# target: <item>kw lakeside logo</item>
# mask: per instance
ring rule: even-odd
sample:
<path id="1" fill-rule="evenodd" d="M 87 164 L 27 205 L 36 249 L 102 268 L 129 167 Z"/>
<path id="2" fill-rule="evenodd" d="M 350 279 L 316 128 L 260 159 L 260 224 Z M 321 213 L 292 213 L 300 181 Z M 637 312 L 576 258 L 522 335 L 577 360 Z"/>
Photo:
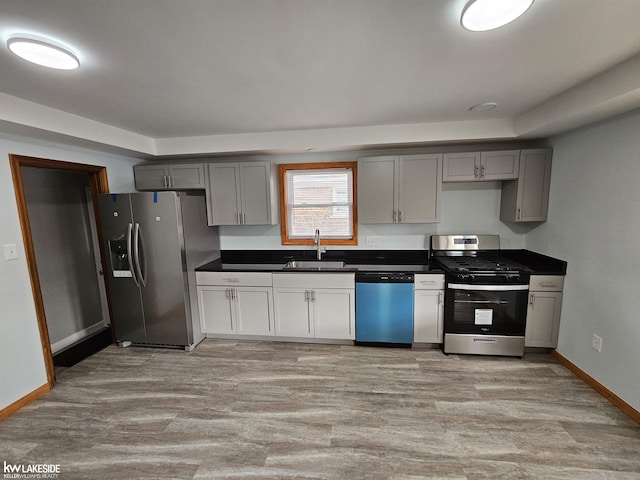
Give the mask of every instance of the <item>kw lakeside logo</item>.
<path id="1" fill-rule="evenodd" d="M 58 478 L 61 470 L 59 464 L 12 464 L 5 461 L 3 463 L 3 479 L 43 479 L 50 478 L 54 479 Z"/>

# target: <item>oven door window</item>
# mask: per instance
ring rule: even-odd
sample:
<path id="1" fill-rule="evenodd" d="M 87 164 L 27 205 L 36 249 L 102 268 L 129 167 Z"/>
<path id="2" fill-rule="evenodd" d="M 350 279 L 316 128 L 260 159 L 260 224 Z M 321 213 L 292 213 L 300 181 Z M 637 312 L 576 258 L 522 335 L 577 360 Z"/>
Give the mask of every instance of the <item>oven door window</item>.
<path id="1" fill-rule="evenodd" d="M 516 291 L 491 291 L 447 289 L 445 320 L 445 331 L 449 333 L 470 334 L 486 334 L 516 336 L 523 336 L 525 332 L 526 315 L 528 292 L 520 290 Z"/>

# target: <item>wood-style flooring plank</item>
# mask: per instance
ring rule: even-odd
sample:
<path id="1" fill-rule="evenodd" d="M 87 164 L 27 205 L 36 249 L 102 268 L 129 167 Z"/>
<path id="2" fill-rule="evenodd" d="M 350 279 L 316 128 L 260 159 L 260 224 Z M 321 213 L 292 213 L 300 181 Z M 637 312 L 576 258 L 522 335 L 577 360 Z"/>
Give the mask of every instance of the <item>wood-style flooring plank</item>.
<path id="1" fill-rule="evenodd" d="M 378 479 L 437 479 L 464 480 L 495 479 L 640 479 L 640 427 L 547 354 L 526 354 L 525 359 L 444 355 L 439 350 L 395 349 L 331 345 L 242 341 L 206 340 L 192 352 L 158 349 L 109 347 L 61 373 L 56 388 L 0 423 L 0 459 L 11 464 L 60 464 L 60 479 L 221 479 L 225 478 Z"/>

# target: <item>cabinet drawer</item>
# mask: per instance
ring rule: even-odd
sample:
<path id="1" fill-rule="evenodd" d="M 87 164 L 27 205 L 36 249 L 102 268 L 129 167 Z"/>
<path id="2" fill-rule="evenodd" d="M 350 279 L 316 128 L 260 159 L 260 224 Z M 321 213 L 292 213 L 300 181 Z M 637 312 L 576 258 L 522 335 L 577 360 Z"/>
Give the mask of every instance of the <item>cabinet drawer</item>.
<path id="1" fill-rule="evenodd" d="M 530 278 L 530 291 L 562 291 L 563 289 L 564 277 L 557 275 L 532 275 Z"/>
<path id="2" fill-rule="evenodd" d="M 414 281 L 414 288 L 417 290 L 428 290 L 435 289 L 437 290 L 444 289 L 445 285 L 445 280 L 443 274 L 415 274 Z"/>
<path id="3" fill-rule="evenodd" d="M 355 275 L 352 273 L 304 273 L 293 272 L 289 273 L 273 273 L 273 287 L 286 287 L 307 288 L 311 289 L 316 288 L 332 288 L 337 289 L 346 288 L 355 289 Z"/>
<path id="4" fill-rule="evenodd" d="M 272 286 L 272 274 L 264 272 L 196 272 L 196 281 L 197 285 L 246 286 Z"/>

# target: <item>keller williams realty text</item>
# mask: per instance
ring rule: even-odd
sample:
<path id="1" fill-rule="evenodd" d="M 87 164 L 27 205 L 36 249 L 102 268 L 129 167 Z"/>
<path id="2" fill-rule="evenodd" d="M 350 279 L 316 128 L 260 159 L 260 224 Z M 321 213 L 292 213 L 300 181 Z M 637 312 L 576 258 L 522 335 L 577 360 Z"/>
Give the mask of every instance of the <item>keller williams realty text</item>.
<path id="1" fill-rule="evenodd" d="M 23 478 L 57 478 L 60 473 L 60 464 L 11 464 L 4 461 L 3 464 L 3 470 L 4 476 L 2 477 L 6 479 Z"/>

